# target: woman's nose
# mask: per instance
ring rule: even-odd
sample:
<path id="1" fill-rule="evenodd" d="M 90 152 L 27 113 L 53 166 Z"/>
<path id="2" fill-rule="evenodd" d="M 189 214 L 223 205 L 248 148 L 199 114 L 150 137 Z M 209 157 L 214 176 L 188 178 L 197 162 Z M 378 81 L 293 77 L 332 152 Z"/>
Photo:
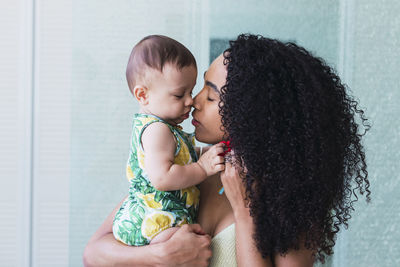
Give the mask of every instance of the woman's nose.
<path id="1" fill-rule="evenodd" d="M 200 98 L 199 95 L 201 94 L 196 95 L 193 99 L 193 107 L 198 110 L 200 110 L 200 100 L 199 102 Z"/>

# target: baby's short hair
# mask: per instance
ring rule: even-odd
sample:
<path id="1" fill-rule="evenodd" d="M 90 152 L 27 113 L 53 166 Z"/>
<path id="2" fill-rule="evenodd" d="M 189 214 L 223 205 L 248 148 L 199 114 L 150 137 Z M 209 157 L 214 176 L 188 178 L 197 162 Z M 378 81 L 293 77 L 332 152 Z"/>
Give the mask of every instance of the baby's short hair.
<path id="1" fill-rule="evenodd" d="M 139 43 L 135 45 L 131 52 L 127 66 L 126 73 L 127 82 L 132 92 L 137 83 L 143 76 L 147 68 L 155 69 L 161 72 L 166 63 L 174 64 L 179 70 L 185 67 L 192 65 L 197 68 L 195 59 L 193 55 L 184 45 L 173 39 L 166 36 L 158 35 L 151 35 L 142 39 Z"/>

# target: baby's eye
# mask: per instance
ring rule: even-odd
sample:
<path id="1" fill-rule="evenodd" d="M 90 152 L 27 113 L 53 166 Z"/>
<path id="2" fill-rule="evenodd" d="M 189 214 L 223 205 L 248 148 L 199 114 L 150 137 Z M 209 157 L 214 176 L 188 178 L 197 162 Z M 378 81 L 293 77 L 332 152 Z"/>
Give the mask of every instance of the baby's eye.
<path id="1" fill-rule="evenodd" d="M 175 97 L 179 99 L 183 97 L 183 95 L 174 95 Z"/>

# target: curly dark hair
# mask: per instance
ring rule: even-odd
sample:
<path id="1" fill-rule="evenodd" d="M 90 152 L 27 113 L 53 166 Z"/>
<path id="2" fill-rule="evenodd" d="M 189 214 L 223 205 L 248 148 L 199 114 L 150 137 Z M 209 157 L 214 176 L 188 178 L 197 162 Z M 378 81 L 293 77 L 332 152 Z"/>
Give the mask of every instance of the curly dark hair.
<path id="1" fill-rule="evenodd" d="M 361 138 L 370 127 L 357 102 L 348 94 L 347 89 L 333 69 L 326 64 L 323 59 L 314 56 L 305 49 L 292 42 L 286 43 L 256 35 L 245 34 L 238 37 L 224 53 L 224 63 L 227 67 L 227 81 L 221 90 L 220 113 L 222 117 L 222 124 L 235 151 L 235 158 L 241 167 L 250 209 L 255 225 L 254 241 L 263 257 L 287 253 L 289 249 L 298 249 L 302 246 L 315 251 L 316 260 L 324 262 L 325 256 L 333 253 L 337 233 L 342 226 L 347 228 L 354 202 L 358 200 L 358 193 L 362 195 L 366 192 L 366 201 L 370 201 L 370 193 L 366 160 Z M 360 118 L 360 125 L 355 121 Z"/>

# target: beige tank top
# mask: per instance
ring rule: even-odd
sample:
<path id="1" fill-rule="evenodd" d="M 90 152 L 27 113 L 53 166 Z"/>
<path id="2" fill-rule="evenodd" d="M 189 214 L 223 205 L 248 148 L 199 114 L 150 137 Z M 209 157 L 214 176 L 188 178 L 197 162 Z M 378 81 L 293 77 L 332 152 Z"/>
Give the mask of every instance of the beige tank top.
<path id="1" fill-rule="evenodd" d="M 235 233 L 235 224 L 232 224 L 213 237 L 211 242 L 212 256 L 210 262 L 209 267 L 233 267 L 237 266 L 236 259 Z"/>

